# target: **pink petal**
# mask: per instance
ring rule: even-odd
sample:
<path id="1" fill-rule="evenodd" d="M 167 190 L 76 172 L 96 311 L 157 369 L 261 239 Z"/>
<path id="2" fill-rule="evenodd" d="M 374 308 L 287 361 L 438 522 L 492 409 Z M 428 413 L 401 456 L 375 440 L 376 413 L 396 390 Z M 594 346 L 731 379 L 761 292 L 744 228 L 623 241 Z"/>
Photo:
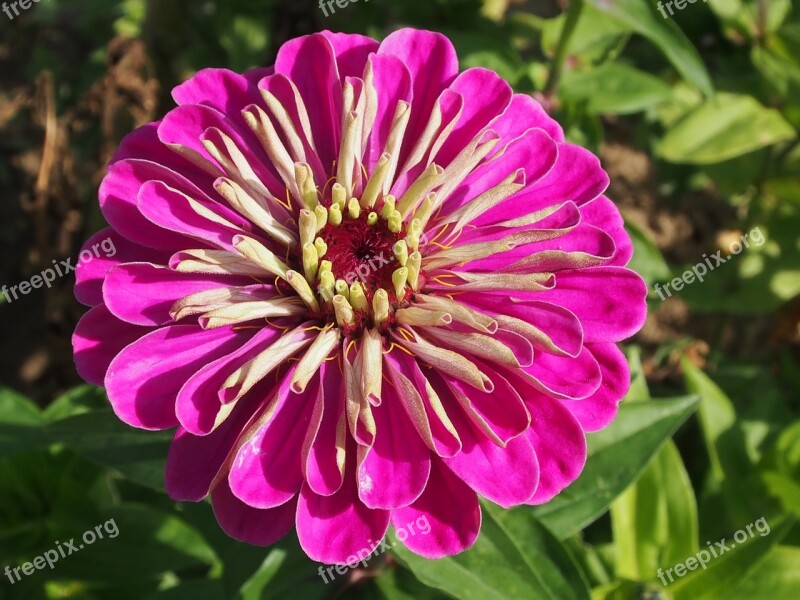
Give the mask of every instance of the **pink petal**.
<path id="1" fill-rule="evenodd" d="M 600 266 L 587 269 L 560 271 L 557 275 L 555 289 L 540 292 L 541 299 L 568 309 L 578 317 L 584 330 L 584 343 L 618 342 L 630 337 L 640 330 L 646 318 L 646 307 L 647 286 L 640 276 L 634 272 L 625 268 Z"/>
<path id="2" fill-rule="evenodd" d="M 411 75 L 413 88 L 413 100 L 411 114 L 406 136 L 410 139 L 417 139 L 425 125 L 437 99 L 442 91 L 453 82 L 458 73 L 458 60 L 455 50 L 447 37 L 439 33 L 405 28 L 394 32 L 384 39 L 378 51 L 378 55 L 392 55 L 400 59 L 408 69 Z"/>
<path id="3" fill-rule="evenodd" d="M 229 116 L 209 106 L 192 104 L 179 106 L 165 115 L 158 128 L 158 136 L 162 143 L 179 145 L 204 158 L 208 168 L 223 176 L 222 171 L 203 145 L 204 136 L 208 130 L 216 130 L 225 134 L 233 141 L 261 182 L 274 195 L 283 196 L 285 187 L 260 144 L 245 125 L 239 113 Z"/>
<path id="4" fill-rule="evenodd" d="M 226 464 L 240 437 L 248 428 L 249 423 L 259 415 L 263 407 L 265 395 L 270 391 L 270 383 L 259 382 L 252 393 L 243 399 L 220 426 L 208 435 L 195 435 L 179 426 L 173 439 L 167 459 L 165 473 L 165 489 L 174 500 L 196 502 L 206 497 L 217 480 L 221 485 L 226 476 L 221 473 L 227 469 Z"/>
<path id="5" fill-rule="evenodd" d="M 429 373 L 430 382 L 443 401 L 450 398 L 464 409 L 474 424 L 484 431 L 486 435 L 491 435 L 504 444 L 518 436 L 526 430 L 530 422 L 530 416 L 519 394 L 500 373 L 501 369 L 497 366 L 491 367 L 475 357 L 469 358 L 492 381 L 493 389 L 489 392 L 482 391 L 439 371 Z"/>
<path id="6" fill-rule="evenodd" d="M 462 451 L 452 458 L 444 459 L 444 463 L 460 478 L 480 495 L 506 508 L 524 503 L 532 496 L 537 487 L 539 476 L 539 468 L 536 454 L 530 442 L 525 435 L 513 438 L 504 449 L 488 438 L 470 422 L 460 410 L 453 410 L 451 417 L 457 421 L 457 426 L 463 445 Z"/>
<path id="7" fill-rule="evenodd" d="M 533 365 L 523 370 L 537 381 L 542 391 L 554 397 L 577 399 L 585 398 L 597 391 L 602 381 L 602 375 L 598 364 L 590 352 L 584 347 L 577 357 L 558 356 L 545 352 L 538 352 L 535 357 Z"/>
<path id="8" fill-rule="evenodd" d="M 239 541 L 259 546 L 269 546 L 280 540 L 291 530 L 293 525 L 297 502 L 295 498 L 278 507 L 267 509 L 259 509 L 248 506 L 235 497 L 223 478 L 212 493 L 212 503 L 215 516 L 220 526 L 227 535 Z"/>
<path id="9" fill-rule="evenodd" d="M 81 378 L 94 385 L 102 387 L 109 366 L 115 357 L 129 344 L 150 332 L 152 328 L 138 327 L 124 322 L 118 319 L 103 305 L 98 305 L 91 309 L 80 318 L 72 337 L 72 342 L 74 358 L 76 369 Z"/>
<path id="10" fill-rule="evenodd" d="M 503 205 L 509 203 L 516 206 L 521 202 L 520 198 L 531 185 L 540 180 L 554 168 L 558 155 L 558 147 L 545 131 L 538 129 L 530 129 L 522 136 L 509 144 L 501 158 L 484 164 L 471 173 L 454 191 L 452 195 L 446 200 L 442 212 L 444 216 L 497 185 L 520 168 L 524 172 L 526 187 L 504 201 L 494 210 L 499 211 Z M 475 219 L 476 224 L 488 222 L 483 214 Z"/>
<path id="11" fill-rule="evenodd" d="M 617 414 L 619 403 L 627 393 L 630 386 L 630 372 L 628 363 L 622 351 L 614 344 L 591 344 L 586 346 L 600 365 L 603 381 L 597 392 L 585 399 L 575 401 L 565 402 L 564 406 L 571 411 L 580 423 L 584 430 L 589 432 L 596 431 L 605 427 L 612 421 Z"/>
<path id="12" fill-rule="evenodd" d="M 324 168 L 331 172 L 334 162 L 338 157 L 338 151 L 341 137 L 342 89 L 333 46 L 331 42 L 322 34 L 313 34 L 290 40 L 281 46 L 276 59 L 275 72 L 285 76 L 295 83 L 303 99 L 308 113 L 317 151 Z"/>
<path id="13" fill-rule="evenodd" d="M 189 433 L 199 436 L 207 435 L 213 431 L 222 406 L 218 393 L 231 373 L 268 347 L 280 337 L 281 330 L 265 327 L 257 331 L 248 341 L 231 353 L 208 363 L 188 379 L 179 391 L 176 401 L 176 415 L 181 424 Z M 251 390 L 247 396 L 255 395 L 257 391 Z"/>
<path id="14" fill-rule="evenodd" d="M 293 368 L 282 376 L 281 382 L 272 395 L 271 415 L 267 421 L 261 424 L 238 451 L 232 464 L 228 480 L 234 494 L 245 503 L 256 508 L 271 508 L 289 501 L 300 489 L 302 482 L 301 455 L 303 444 L 309 427 L 314 406 L 312 388 L 308 388 L 301 394 L 296 394 L 290 390 L 290 382 L 293 372 Z"/>
<path id="15" fill-rule="evenodd" d="M 435 159 L 438 164 L 445 166 L 496 118 L 504 112 L 509 106 L 513 93 L 509 84 L 493 71 L 482 68 L 471 68 L 459 74 L 449 88 L 464 97 L 464 108 L 459 121 Z"/>
<path id="16" fill-rule="evenodd" d="M 155 225 L 141 214 L 137 204 L 137 193 L 146 180 L 170 180 L 170 172 L 164 167 L 148 161 L 128 159 L 113 164 L 100 185 L 99 200 L 103 215 L 113 229 L 130 241 L 143 246 L 173 252 L 188 247 L 186 238 Z"/>
<path id="17" fill-rule="evenodd" d="M 209 106 L 223 113 L 231 115 L 238 115 L 243 108 L 249 104 L 261 102 L 261 98 L 255 85 L 244 76 L 227 69 L 219 68 L 206 68 L 199 71 L 190 78 L 176 87 L 172 91 L 172 96 L 177 105 L 189 105 L 193 104 Z"/>
<path id="18" fill-rule="evenodd" d="M 373 83 L 377 96 L 378 103 L 375 122 L 369 136 L 367 148 L 364 157 L 364 162 L 368 173 L 372 173 L 376 164 L 385 150 L 395 111 L 400 100 L 410 103 L 412 98 L 411 85 L 411 75 L 403 62 L 394 56 L 386 55 L 375 55 L 370 57 L 373 71 Z"/>
<path id="19" fill-rule="evenodd" d="M 326 496 L 316 495 L 306 483 L 301 490 L 296 519 L 297 532 L 301 547 L 312 560 L 330 564 L 334 563 L 343 564 L 362 554 L 362 559 L 371 552 L 388 530 L 390 511 L 371 509 L 365 506 L 358 497 L 355 479 L 354 443 L 348 447 L 348 458 L 344 484 L 336 493 Z"/>
<path id="20" fill-rule="evenodd" d="M 604 195 L 586 204 L 581 207 L 581 214 L 584 222 L 588 223 L 602 230 L 611 236 L 615 242 L 616 252 L 612 260 L 606 263 L 610 265 L 624 266 L 628 263 L 633 253 L 633 245 L 630 237 L 624 227 L 624 221 L 616 205 Z"/>
<path id="21" fill-rule="evenodd" d="M 186 236 L 183 248 L 207 244 L 236 253 L 232 240 L 236 235 L 248 235 L 249 231 L 243 228 L 245 221 L 240 217 L 234 222 L 229 221 L 217 222 L 200 214 L 191 207 L 187 196 L 159 181 L 150 181 L 143 184 L 139 191 L 137 204 L 142 215 L 161 228 Z M 213 205 L 205 204 L 203 206 L 213 211 L 222 219 L 225 219 Z"/>
<path id="22" fill-rule="evenodd" d="M 585 463 L 587 450 L 585 436 L 580 425 L 567 408 L 573 401 L 562 402 L 542 394 L 528 398 L 532 416 L 531 428 L 527 431 L 527 437 L 534 449 L 539 462 L 540 475 L 538 488 L 529 501 L 530 504 L 541 504 L 550 500 L 574 481 L 581 473 Z"/>
<path id="23" fill-rule="evenodd" d="M 168 268 L 144 262 L 120 264 L 108 271 L 103 288 L 103 292 L 105 304 L 114 315 L 123 320 L 138 325 L 163 325 L 173 321 L 168 311 L 178 299 L 197 292 L 234 285 L 247 284 L 247 278 L 175 272 Z"/>
<path id="24" fill-rule="evenodd" d="M 544 130 L 558 143 L 564 142 L 565 138 L 561 126 L 553 119 L 547 113 L 540 103 L 527 94 L 514 94 L 509 105 L 500 117 L 492 122 L 491 129 L 500 134 L 502 142 L 507 143 L 517 138 L 531 128 L 539 128 Z M 497 150 L 501 149 L 504 144 L 499 144 Z"/>
<path id="25" fill-rule="evenodd" d="M 147 248 L 131 242 L 109 227 L 99 231 L 88 239 L 82 247 L 81 252 L 92 252 L 94 258 L 90 261 L 82 264 L 75 272 L 75 280 L 74 293 L 77 300 L 88 306 L 95 306 L 103 302 L 102 289 L 103 282 L 109 269 L 121 263 L 140 261 L 156 262 L 164 264 L 169 260 L 170 253 Z M 111 256 L 104 248 L 112 247 Z M 96 247 L 96 253 L 92 247 Z"/>
<path id="26" fill-rule="evenodd" d="M 364 68 L 370 54 L 377 51 L 379 47 L 379 42 L 366 36 L 348 33 L 336 33 L 326 30 L 319 33 L 326 38 L 333 48 L 339 72 L 341 78 L 354 76 L 359 77 L 363 74 Z"/>
<path id="27" fill-rule="evenodd" d="M 304 476 L 307 483 L 315 493 L 325 496 L 330 495 L 339 490 L 343 482 L 343 464 L 341 469 L 338 462 L 339 445 L 343 444 L 347 435 L 344 411 L 344 401 L 343 378 L 338 366 L 324 361 L 320 368 L 320 379 L 322 383 L 317 396 L 315 410 L 304 446 L 303 459 Z"/>
<path id="28" fill-rule="evenodd" d="M 175 409 L 175 402 L 178 392 L 186 380 L 210 360 L 232 351 L 243 343 L 247 335 L 224 328 L 206 331 L 195 325 L 174 325 L 155 330 L 129 345 L 116 356 L 109 368 L 105 378 L 105 385 L 112 407 L 119 418 L 124 422 L 135 427 L 152 430 L 165 429 L 178 425 Z"/>
<path id="29" fill-rule="evenodd" d="M 442 417 L 434 408 L 431 395 L 430 384 L 416 359 L 401 351 L 385 353 L 384 358 L 391 378 L 395 373 L 400 373 L 414 385 L 422 401 L 424 411 L 424 415 L 414 410 L 408 399 L 397 393 L 395 386 L 385 386 L 384 391 L 391 400 L 402 404 L 415 426 L 417 434 L 423 439 L 430 434 L 431 448 L 438 456 L 447 457 L 453 456 L 461 450 L 461 443 L 452 423 L 445 423 Z"/>
<path id="30" fill-rule="evenodd" d="M 400 539 L 408 549 L 426 558 L 435 559 L 459 553 L 470 547 L 478 537 L 481 521 L 481 511 L 476 493 L 439 460 L 433 460 L 430 480 L 423 494 L 414 504 L 392 511 L 392 524 Z M 417 534 L 409 533 L 412 527 Z"/>
<path id="31" fill-rule="evenodd" d="M 411 504 L 422 494 L 430 474 L 430 453 L 421 440 L 414 426 L 401 406 L 393 398 L 387 397 L 386 401 L 373 409 L 376 426 L 376 435 L 374 443 L 371 447 L 358 447 L 361 458 L 358 470 L 359 497 L 369 508 L 393 509 Z"/>

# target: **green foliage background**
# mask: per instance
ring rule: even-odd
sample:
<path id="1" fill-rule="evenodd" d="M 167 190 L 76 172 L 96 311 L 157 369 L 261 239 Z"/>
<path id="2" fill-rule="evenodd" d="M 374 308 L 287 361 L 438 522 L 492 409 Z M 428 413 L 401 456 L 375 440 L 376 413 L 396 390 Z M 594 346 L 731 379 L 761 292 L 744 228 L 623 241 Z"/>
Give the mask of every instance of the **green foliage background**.
<path id="1" fill-rule="evenodd" d="M 234 542 L 219 531 L 208 504 L 174 504 L 162 490 L 162 471 L 170 435 L 135 431 L 117 422 L 101 390 L 82 385 L 50 398 L 31 400 L 7 387 L 0 389 L 0 567 L 20 564 L 112 517 L 120 528 L 119 538 L 103 540 L 12 586 L 0 572 L 0 598 L 35 600 L 41 598 L 191 600 L 286 598 L 567 600 L 571 598 L 800 599 L 800 531 L 793 518 L 800 508 L 799 330 L 770 345 L 721 335 L 708 339 L 704 359 L 697 360 L 695 329 L 661 344 L 634 341 L 627 349 L 635 379 L 617 420 L 606 430 L 589 436 L 590 456 L 580 480 L 546 506 L 503 511 L 485 502 L 482 535 L 471 551 L 439 561 L 426 561 L 400 548 L 373 560 L 368 569 L 324 584 L 292 535 L 269 550 Z M 652 0 L 572 0 L 565 4 L 496 0 L 359 0 L 326 19 L 314 3 L 246 0 L 197 2 L 185 0 L 43 0 L 13 23 L 0 14 L 0 32 L 19 76 L 32 80 L 45 70 L 53 75 L 57 111 L 69 110 L 106 71 L 109 43 L 120 36 L 144 41 L 149 75 L 159 83 L 159 112 L 169 108 L 168 89 L 200 67 L 223 66 L 238 70 L 269 64 L 281 42 L 296 35 L 327 28 L 381 37 L 406 24 L 442 31 L 452 38 L 464 65 L 496 69 L 519 92 L 532 93 L 549 104 L 571 139 L 597 151 L 620 123 L 654 166 L 659 205 L 681 211 L 683 198 L 711 190 L 727 206 L 726 228 L 743 233 L 758 225 L 768 240 L 678 294 L 691 313 L 716 324 L 720 331 L 745 331 L 732 325 L 754 321 L 763 330 L 795 303 L 800 293 L 800 10 L 788 0 L 715 0 L 693 3 L 666 20 Z M 656 574 L 763 517 L 770 523 L 770 535 L 759 535 L 665 588 Z M 666 256 L 639 226 L 628 224 L 637 249 L 632 266 L 651 284 L 666 282 L 700 260 Z M 94 209 L 96 186 L 82 181 L 79 196 L 85 207 L 82 239 L 101 226 Z M 99 143 L 91 124 L 71 150 L 78 159 Z M 9 187 L 11 166 L 0 165 L 0 185 Z M 653 377 L 660 367 L 671 369 L 672 376 Z M 655 294 L 650 298 L 653 311 L 663 305 Z M 134 125 L 125 121 L 117 125 L 122 134 Z M 56 50 L 67 46 L 75 51 L 68 57 Z"/>

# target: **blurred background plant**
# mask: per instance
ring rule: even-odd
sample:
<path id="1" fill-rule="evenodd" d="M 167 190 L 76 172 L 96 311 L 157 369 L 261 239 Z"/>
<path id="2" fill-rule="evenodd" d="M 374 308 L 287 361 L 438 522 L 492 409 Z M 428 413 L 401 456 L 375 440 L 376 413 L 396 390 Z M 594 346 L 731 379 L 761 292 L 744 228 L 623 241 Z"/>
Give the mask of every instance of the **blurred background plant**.
<path id="1" fill-rule="evenodd" d="M 360 0 L 326 18 L 315 3 L 286 0 L 47 0 L 11 21 L 0 16 L 0 245 L 0 281 L 13 286 L 58 260 L 77 255 L 81 242 L 103 225 L 95 194 L 107 162 L 123 134 L 170 109 L 169 89 L 199 68 L 217 65 L 239 70 L 271 64 L 279 44 L 295 36 L 327 28 L 381 37 L 401 24 L 438 30 L 452 38 L 464 65 L 494 68 L 519 91 L 535 95 L 563 124 L 570 140 L 598 152 L 612 180 L 608 195 L 619 204 L 636 247 L 633 266 L 651 285 L 666 282 L 758 225 L 768 240 L 664 301 L 652 293 L 649 322 L 627 348 L 635 378 L 615 424 L 590 438 L 590 459 L 579 481 L 546 506 L 502 511 L 485 503 L 483 531 L 473 550 L 433 563 L 397 549 L 325 585 L 292 536 L 270 550 L 239 544 L 219 532 L 208 504 L 175 504 L 162 491 L 162 471 L 169 435 L 130 430 L 113 417 L 101 390 L 80 384 L 71 363 L 70 334 L 83 310 L 71 296 L 71 277 L 1 307 L 0 378 L 0 566 L 16 566 L 108 518 L 116 518 L 120 537 L 86 549 L 13 585 L 0 580 L 0 598 L 149 599 L 311 598 L 457 599 L 800 598 L 800 530 L 793 520 L 800 503 L 800 10 L 788 0 L 711 0 L 695 3 L 665 20 L 650 0 Z M 772 527 L 769 536 L 759 536 L 664 588 L 655 575 L 764 516 Z"/>

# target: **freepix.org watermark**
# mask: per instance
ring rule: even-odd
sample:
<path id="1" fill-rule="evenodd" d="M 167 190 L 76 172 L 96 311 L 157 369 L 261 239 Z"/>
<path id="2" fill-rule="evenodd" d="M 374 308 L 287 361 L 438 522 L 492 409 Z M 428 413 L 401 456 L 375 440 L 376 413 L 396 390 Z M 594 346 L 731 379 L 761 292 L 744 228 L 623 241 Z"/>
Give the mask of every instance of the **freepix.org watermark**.
<path id="1" fill-rule="evenodd" d="M 688 557 L 685 561 L 664 570 L 659 568 L 657 572 L 657 576 L 665 587 L 674 582 L 673 573 L 678 577 L 682 577 L 689 571 L 695 570 L 700 566 L 705 570 L 710 561 L 736 548 L 737 544 L 742 545 L 757 533 L 762 537 L 770 534 L 770 527 L 765 517 L 761 517 L 753 523 L 749 524 L 743 529 L 736 531 L 733 537 L 734 541 L 726 543 L 726 538 L 714 543 L 706 542 L 708 550 L 702 549 L 693 556 Z"/>
<path id="2" fill-rule="evenodd" d="M 105 238 L 100 242 L 93 244 L 91 249 L 85 249 L 78 255 L 78 264 L 73 264 L 72 258 L 60 261 L 52 260 L 53 266 L 44 270 L 39 274 L 32 277 L 28 280 L 12 286 L 3 285 L 0 290 L 8 304 L 19 299 L 20 295 L 26 295 L 33 290 L 45 286 L 49 288 L 57 278 L 65 276 L 79 268 L 80 266 L 100 257 L 101 250 L 108 259 L 116 255 L 116 250 L 113 240 L 109 238 Z"/>
<path id="3" fill-rule="evenodd" d="M 20 11 L 26 11 L 34 4 L 38 3 L 42 0 L 18 0 L 11 2 L 3 2 L 0 8 L 11 21 L 16 17 L 20 16 Z"/>
<path id="4" fill-rule="evenodd" d="M 703 282 L 705 277 L 708 273 L 740 253 L 746 248 L 750 248 L 751 243 L 757 247 L 762 246 L 766 240 L 759 227 L 756 227 L 749 232 L 743 234 L 741 238 L 730 243 L 728 257 L 722 257 L 722 249 L 710 256 L 703 255 L 704 260 L 687 270 L 680 276 L 666 283 L 663 288 L 657 282 L 653 288 L 662 301 L 672 296 L 671 285 L 674 291 L 681 291 L 685 285 L 689 285 L 696 281 Z"/>
<path id="5" fill-rule="evenodd" d="M 410 521 L 404 526 L 395 528 L 396 541 L 390 544 L 386 543 L 386 537 L 378 543 L 373 544 L 372 540 L 368 540 L 368 547 L 361 550 L 355 555 L 348 557 L 346 563 L 326 567 L 321 564 L 317 572 L 326 584 L 330 583 L 336 576 L 333 571 L 340 575 L 344 575 L 350 570 L 361 564 L 365 569 L 369 560 L 382 554 L 396 545 L 397 541 L 402 542 L 411 536 L 420 535 L 426 535 L 430 533 L 431 527 L 426 515 L 422 515 L 414 521 Z"/>
<path id="6" fill-rule="evenodd" d="M 325 17 L 328 17 L 336 12 L 334 5 L 335 4 L 338 8 L 343 9 L 347 7 L 348 5 L 359 1 L 360 0 L 319 0 L 319 7 L 322 11 Z M 364 0 L 365 3 L 370 1 L 368 0 Z"/>
<path id="7" fill-rule="evenodd" d="M 83 543 L 76 543 L 74 538 L 62 543 L 58 541 L 55 542 L 55 547 L 46 551 L 41 555 L 35 557 L 30 561 L 16 567 L 6 566 L 4 573 L 12 584 L 21 581 L 22 575 L 32 575 L 37 570 L 42 570 L 46 567 L 53 569 L 58 561 L 67 557 L 100 539 L 104 538 L 103 531 L 112 539 L 119 535 L 119 529 L 113 518 L 84 532 L 81 537 Z"/>
<path id="8" fill-rule="evenodd" d="M 656 4 L 664 19 L 668 18 L 665 8 L 669 11 L 669 16 L 674 16 L 673 6 L 674 4 L 675 10 L 682 10 L 689 4 L 694 4 L 698 0 L 669 0 L 663 3 L 660 1 Z M 708 0 L 703 0 L 704 4 Z"/>

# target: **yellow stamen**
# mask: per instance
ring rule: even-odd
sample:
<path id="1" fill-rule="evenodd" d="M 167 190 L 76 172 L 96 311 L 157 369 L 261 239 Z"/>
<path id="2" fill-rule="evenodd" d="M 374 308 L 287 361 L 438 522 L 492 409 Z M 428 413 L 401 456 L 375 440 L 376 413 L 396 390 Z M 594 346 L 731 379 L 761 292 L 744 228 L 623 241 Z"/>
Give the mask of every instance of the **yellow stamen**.
<path id="1" fill-rule="evenodd" d="M 402 267 L 406 265 L 408 258 L 408 246 L 404 240 L 400 240 L 394 244 L 392 249 L 395 257 Z"/>
<path id="2" fill-rule="evenodd" d="M 406 295 L 405 287 L 407 283 L 409 271 L 406 267 L 402 267 L 395 270 L 392 275 L 392 280 L 394 288 L 398 301 L 402 301 Z"/>
<path id="3" fill-rule="evenodd" d="M 357 219 L 360 214 L 361 206 L 356 198 L 351 198 L 348 203 L 347 208 L 348 210 L 348 214 L 351 219 Z"/>
<path id="4" fill-rule="evenodd" d="M 353 309 L 346 297 L 340 294 L 336 294 L 333 299 L 333 304 L 336 320 L 340 327 L 346 325 L 351 326 L 355 325 L 355 317 Z"/>
<path id="5" fill-rule="evenodd" d="M 378 289 L 374 294 L 372 303 L 373 307 L 373 315 L 375 323 L 379 325 L 388 319 L 389 313 L 389 304 L 388 293 L 383 289 Z"/>
<path id="6" fill-rule="evenodd" d="M 314 242 L 314 245 L 320 258 L 324 256 L 327 253 L 328 247 L 325 241 L 321 238 L 317 237 Z"/>
<path id="7" fill-rule="evenodd" d="M 332 203 L 338 205 L 340 210 L 344 208 L 346 204 L 347 200 L 347 193 L 345 187 L 338 183 L 333 184 L 332 191 Z"/>
<path id="8" fill-rule="evenodd" d="M 319 256 L 316 248 L 314 244 L 308 243 L 303 246 L 303 266 L 306 279 L 312 285 L 316 282 L 319 265 Z"/>
<path id="9" fill-rule="evenodd" d="M 346 282 L 342 279 L 337 279 L 335 283 L 335 289 L 336 293 L 344 297 L 349 300 L 349 288 Z"/>
<path id="10" fill-rule="evenodd" d="M 381 217 L 387 221 L 393 211 L 395 211 L 395 206 L 396 202 L 394 196 L 390 195 L 384 196 L 384 204 L 381 213 Z"/>
<path id="11" fill-rule="evenodd" d="M 319 205 L 314 209 L 314 213 L 316 217 L 316 231 L 317 233 L 324 228 L 328 221 L 328 210 L 323 206 Z"/>
<path id="12" fill-rule="evenodd" d="M 421 267 L 421 262 L 422 258 L 419 251 L 416 251 L 410 254 L 406 266 L 409 272 L 408 277 L 408 284 L 416 291 L 419 289 L 418 284 L 419 275 Z"/>
<path id="13" fill-rule="evenodd" d="M 313 242 L 317 224 L 315 213 L 307 209 L 301 209 L 299 216 L 299 221 L 300 241 L 303 248 L 308 244 Z"/>
<path id="14" fill-rule="evenodd" d="M 351 284 L 349 291 L 349 301 L 354 309 L 364 311 L 368 310 L 368 303 L 361 283 L 356 281 Z"/>
<path id="15" fill-rule="evenodd" d="M 343 216 L 340 208 L 338 204 L 332 204 L 328 212 L 328 223 L 333 226 L 337 226 L 341 224 Z"/>
<path id="16" fill-rule="evenodd" d="M 399 211 L 395 210 L 391 212 L 388 218 L 388 227 L 391 232 L 397 233 L 401 230 L 402 226 L 402 217 Z"/>
<path id="17" fill-rule="evenodd" d="M 361 196 L 360 203 L 362 207 L 367 208 L 373 207 L 382 187 L 387 174 L 390 163 L 390 155 L 385 153 L 381 156 Z"/>

